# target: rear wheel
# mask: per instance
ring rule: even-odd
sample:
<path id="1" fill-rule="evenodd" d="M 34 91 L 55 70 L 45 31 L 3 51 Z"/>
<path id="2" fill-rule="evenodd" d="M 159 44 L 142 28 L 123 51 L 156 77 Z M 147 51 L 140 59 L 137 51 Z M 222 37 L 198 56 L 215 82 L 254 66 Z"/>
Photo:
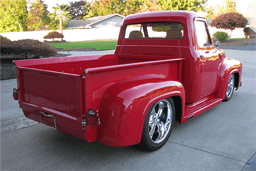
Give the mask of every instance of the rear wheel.
<path id="1" fill-rule="evenodd" d="M 226 95 L 224 101 L 226 101 L 230 100 L 233 94 L 235 86 L 235 78 L 234 74 L 232 74 L 229 79 L 228 87 L 227 88 Z"/>
<path id="2" fill-rule="evenodd" d="M 140 144 L 138 146 L 144 150 L 151 151 L 157 150 L 161 148 L 167 141 L 171 134 L 173 122 L 174 122 L 174 118 L 175 112 L 174 103 L 172 99 L 163 99 L 151 106 L 147 113 L 144 123 L 142 136 Z"/>

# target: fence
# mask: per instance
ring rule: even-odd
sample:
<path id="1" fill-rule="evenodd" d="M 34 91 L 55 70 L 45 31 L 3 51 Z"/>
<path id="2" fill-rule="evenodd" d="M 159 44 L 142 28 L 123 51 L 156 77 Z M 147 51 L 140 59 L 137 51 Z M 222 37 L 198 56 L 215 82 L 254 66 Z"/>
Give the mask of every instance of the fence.
<path id="1" fill-rule="evenodd" d="M 64 38 L 64 40 L 69 41 L 83 41 L 96 40 L 113 39 L 117 39 L 119 34 L 120 28 L 118 27 L 102 27 L 104 28 L 85 29 L 67 30 L 63 30 Z M 52 31 L 53 30 L 47 31 L 34 31 L 20 32 L 16 32 L 0 33 L 0 35 L 4 36 L 13 41 L 15 40 L 26 39 L 34 39 L 42 41 L 44 40 L 43 38 L 47 33 Z M 231 38 L 244 38 L 243 28 L 236 28 L 232 33 Z M 222 31 L 228 33 L 228 31 L 223 29 L 217 29 L 213 27 L 209 27 L 209 30 L 212 36 L 216 31 Z M 60 30 L 55 30 L 58 31 Z"/>
<path id="2" fill-rule="evenodd" d="M 67 30 L 63 30 L 64 40 L 69 41 L 83 41 L 94 40 L 113 39 L 117 39 L 119 34 L 120 28 L 121 27 L 102 27 L 104 28 L 86 29 Z M 48 30 L 46 31 L 32 31 L 20 32 L 16 32 L 0 33 L 0 35 L 4 36 L 13 41 L 15 40 L 26 39 L 33 39 L 37 40 L 44 41 L 43 37 L 49 32 L 54 31 L 52 30 Z M 61 31 L 57 30 L 55 31 L 59 31 L 60 32 Z"/>

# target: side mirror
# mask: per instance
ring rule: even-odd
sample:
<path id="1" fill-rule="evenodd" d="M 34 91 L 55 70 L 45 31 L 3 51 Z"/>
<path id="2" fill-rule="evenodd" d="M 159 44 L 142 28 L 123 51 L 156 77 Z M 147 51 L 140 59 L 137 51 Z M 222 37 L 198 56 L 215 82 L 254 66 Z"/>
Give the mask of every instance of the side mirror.
<path id="1" fill-rule="evenodd" d="M 216 47 L 219 47 L 220 43 L 220 41 L 216 41 L 215 44 Z"/>

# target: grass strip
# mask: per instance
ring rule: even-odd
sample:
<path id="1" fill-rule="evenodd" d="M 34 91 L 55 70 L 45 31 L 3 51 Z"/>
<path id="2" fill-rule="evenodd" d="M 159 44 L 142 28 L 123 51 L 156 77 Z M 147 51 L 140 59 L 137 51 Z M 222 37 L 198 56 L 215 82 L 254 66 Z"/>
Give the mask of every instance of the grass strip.
<path id="1" fill-rule="evenodd" d="M 108 41 L 104 40 L 105 41 L 90 41 L 76 42 L 58 43 L 54 43 L 48 44 L 51 46 L 57 49 L 70 50 L 76 49 L 80 49 L 84 48 L 87 49 L 104 50 L 108 50 L 115 49 L 117 44 L 117 40 L 112 40 Z"/>
<path id="2" fill-rule="evenodd" d="M 230 38 L 230 40 L 251 40 L 251 38 L 245 39 L 247 38 Z"/>

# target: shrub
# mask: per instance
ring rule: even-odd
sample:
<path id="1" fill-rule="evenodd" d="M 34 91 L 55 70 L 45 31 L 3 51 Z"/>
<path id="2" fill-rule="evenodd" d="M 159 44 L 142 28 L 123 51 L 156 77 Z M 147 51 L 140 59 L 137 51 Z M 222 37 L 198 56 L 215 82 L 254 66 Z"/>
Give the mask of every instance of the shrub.
<path id="1" fill-rule="evenodd" d="M 63 41 L 64 35 L 63 34 L 56 31 L 51 31 L 53 32 L 49 32 L 46 36 L 42 37 L 45 39 L 53 39 L 53 42 L 55 38 L 61 38 Z"/>
<path id="2" fill-rule="evenodd" d="M 37 40 L 25 39 L 24 40 L 12 41 L 1 42 L 1 52 L 2 56 L 7 55 L 21 56 L 25 58 L 32 57 L 44 57 L 55 56 L 57 53 L 56 49 L 47 44 L 41 42 Z"/>
<path id="3" fill-rule="evenodd" d="M 241 14 L 239 14 L 235 12 L 230 12 L 218 16 L 212 19 L 210 23 L 210 26 L 218 28 L 226 29 L 230 29 L 231 31 L 235 29 L 236 28 L 244 28 L 248 22 L 246 18 Z"/>
<path id="4" fill-rule="evenodd" d="M 0 36 L 0 42 L 6 42 L 11 41 L 11 40 L 7 38 L 2 36 L 1 34 Z"/>
<path id="5" fill-rule="evenodd" d="M 216 40 L 218 40 L 223 41 L 228 39 L 228 34 L 224 32 L 215 32 L 213 35 L 213 39 Z"/>
<path id="6" fill-rule="evenodd" d="M 253 38 L 255 37 L 256 33 L 249 27 L 245 27 L 243 30 L 246 40 L 248 37 Z"/>

